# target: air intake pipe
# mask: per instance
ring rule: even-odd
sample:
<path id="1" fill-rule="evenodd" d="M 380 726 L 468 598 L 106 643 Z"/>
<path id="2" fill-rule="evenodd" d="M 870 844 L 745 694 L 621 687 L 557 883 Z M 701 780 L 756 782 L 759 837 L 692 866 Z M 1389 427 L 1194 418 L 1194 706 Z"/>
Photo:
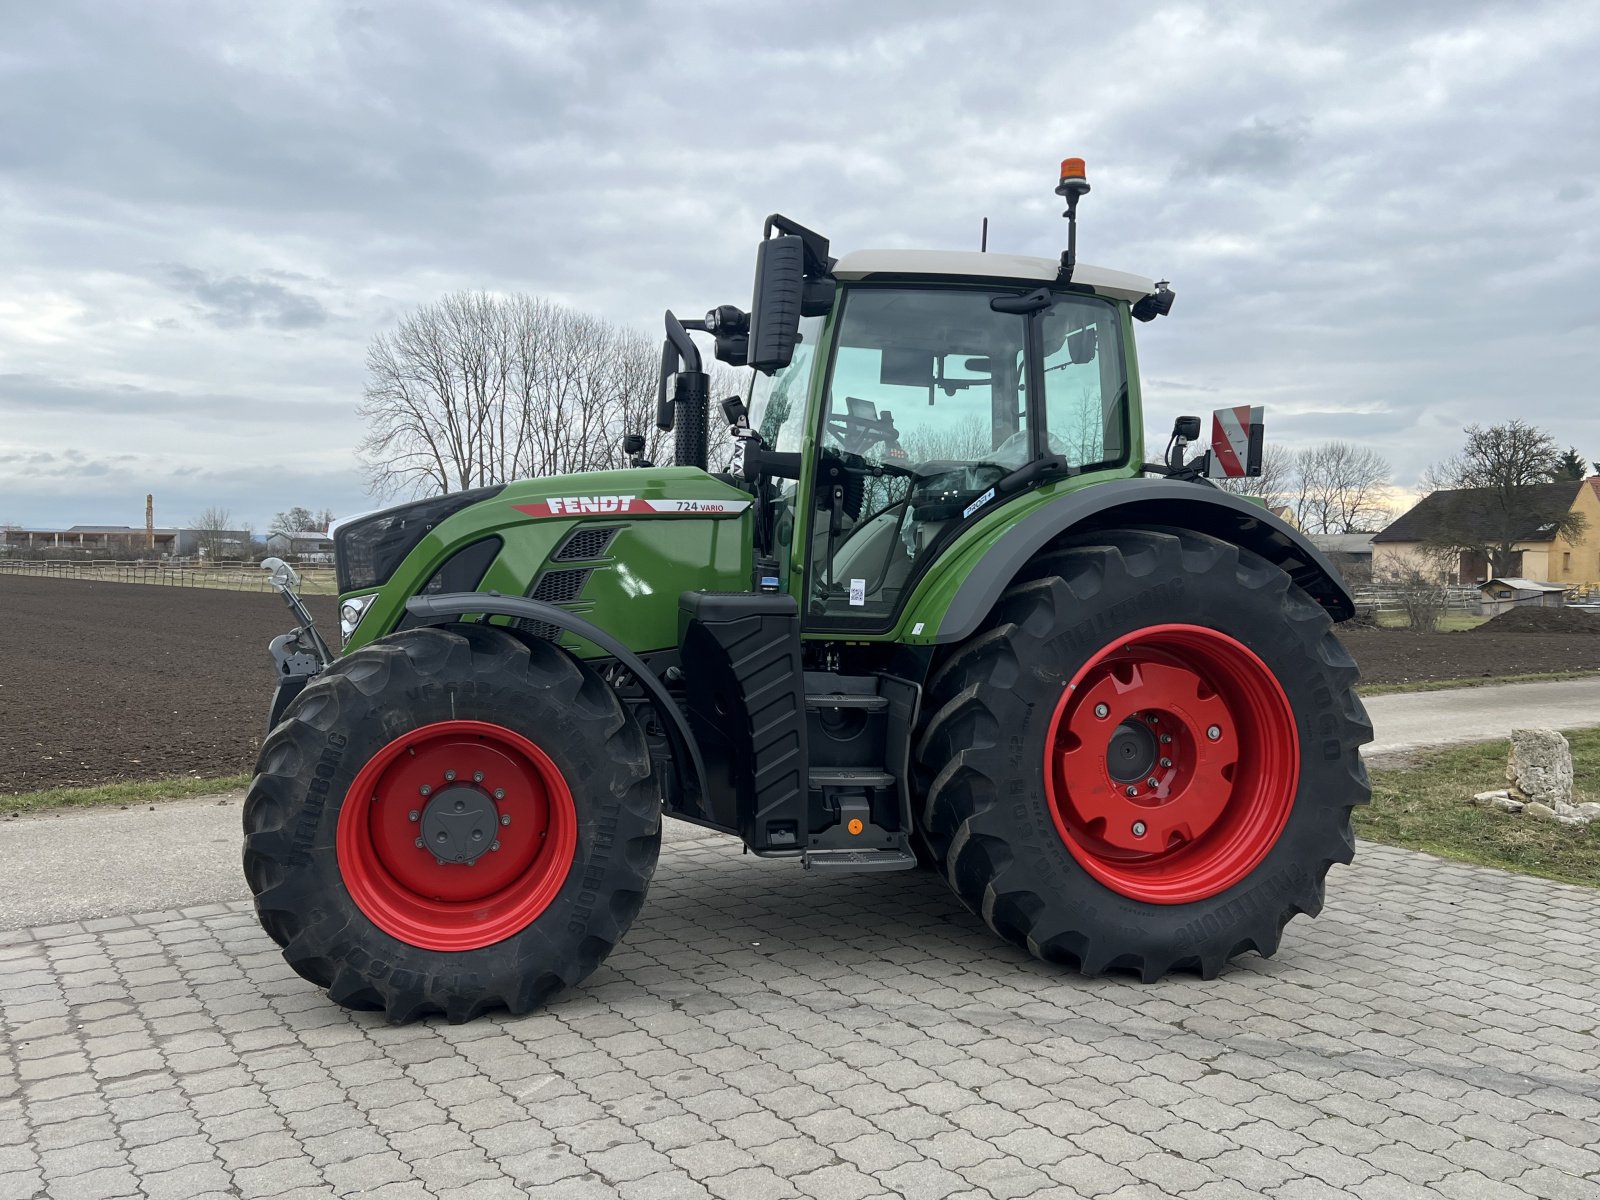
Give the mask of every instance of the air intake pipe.
<path id="1" fill-rule="evenodd" d="M 675 431 L 674 465 L 698 467 L 704 471 L 708 464 L 709 397 L 710 387 L 708 374 L 703 371 L 700 355 L 683 324 L 669 310 L 665 317 L 666 331 L 658 383 L 657 425 L 662 431 Z M 669 402 L 667 395 L 667 380 L 674 378 L 673 396 Z"/>

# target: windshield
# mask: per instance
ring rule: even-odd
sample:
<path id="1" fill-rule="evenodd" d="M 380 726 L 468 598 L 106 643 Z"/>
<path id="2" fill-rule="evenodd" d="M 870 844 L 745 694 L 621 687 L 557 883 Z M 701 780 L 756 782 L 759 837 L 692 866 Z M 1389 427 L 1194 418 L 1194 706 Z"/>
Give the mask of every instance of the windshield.
<path id="1" fill-rule="evenodd" d="M 953 288 L 867 286 L 844 292 L 818 443 L 825 477 L 842 478 L 841 494 L 819 489 L 811 550 L 811 608 L 822 616 L 880 623 L 895 613 L 921 562 L 943 537 L 996 499 L 995 484 L 1033 459 L 1036 443 L 1076 468 L 1119 458 L 1125 444 L 1126 400 L 1118 309 L 1093 296 L 1062 294 L 1035 316 L 993 311 L 991 300 L 1017 293 Z M 1027 386 L 1029 321 L 1037 322 L 1044 385 L 1042 402 L 1030 405 Z"/>

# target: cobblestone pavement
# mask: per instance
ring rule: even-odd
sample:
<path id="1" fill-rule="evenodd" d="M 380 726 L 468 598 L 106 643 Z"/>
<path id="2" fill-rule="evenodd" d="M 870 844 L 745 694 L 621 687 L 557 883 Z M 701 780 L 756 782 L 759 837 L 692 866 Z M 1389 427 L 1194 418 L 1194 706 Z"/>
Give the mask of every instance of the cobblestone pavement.
<path id="1" fill-rule="evenodd" d="M 536 1016 L 393 1028 L 338 1008 L 289 972 L 244 905 L 219 905 L 0 934 L 0 1197 L 473 1197 L 767 1198 L 1134 1197 L 1600 1197 L 1600 926 L 1595 893 L 1367 845 L 1354 868 L 1336 871 L 1331 906 L 1317 922 L 1295 921 L 1277 960 L 1248 959 L 1216 982 L 1080 980 L 999 944 L 927 875 L 829 877 L 739 855 L 737 845 L 689 832 L 666 849 L 646 911 L 624 947 L 583 987 Z"/>

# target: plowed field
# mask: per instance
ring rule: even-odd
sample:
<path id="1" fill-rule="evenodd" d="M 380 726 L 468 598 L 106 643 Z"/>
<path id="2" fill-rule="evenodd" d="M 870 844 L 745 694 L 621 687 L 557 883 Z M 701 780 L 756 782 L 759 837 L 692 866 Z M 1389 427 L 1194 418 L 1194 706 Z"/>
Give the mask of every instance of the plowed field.
<path id="1" fill-rule="evenodd" d="M 249 772 L 260 743 L 273 677 L 265 644 L 293 623 L 277 596 L 229 591 L 0 576 L 0 793 L 187 775 L 214 777 Z M 1491 624 L 1470 632 L 1417 635 L 1399 631 L 1350 628 L 1342 636 L 1371 684 L 1600 668 L 1600 638 L 1584 633 L 1496 632 Z M 310 597 L 308 602 L 330 641 L 336 633 L 335 605 L 330 597 Z"/>

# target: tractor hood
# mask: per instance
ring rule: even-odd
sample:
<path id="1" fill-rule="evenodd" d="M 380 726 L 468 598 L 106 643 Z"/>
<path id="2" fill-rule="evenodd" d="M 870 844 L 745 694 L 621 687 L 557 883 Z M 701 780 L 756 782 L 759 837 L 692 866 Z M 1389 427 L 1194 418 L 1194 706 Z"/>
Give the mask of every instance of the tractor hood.
<path id="1" fill-rule="evenodd" d="M 506 487 L 497 498 L 526 517 L 538 519 L 604 516 L 733 516 L 750 509 L 750 494 L 695 467 L 662 467 L 591 472 L 518 481 Z"/>
<path id="2" fill-rule="evenodd" d="M 752 576 L 751 494 L 692 467 L 653 467 L 582 473 L 526 480 L 390 509 L 340 529 L 338 552 L 352 569 L 341 566 L 341 597 L 362 613 L 346 641 L 346 651 L 407 625 L 405 604 L 412 596 L 491 592 L 555 603 L 617 632 L 631 650 L 647 652 L 676 646 L 678 595 L 691 590 L 749 590 Z M 557 638 L 555 629 L 527 627 L 523 633 Z"/>

